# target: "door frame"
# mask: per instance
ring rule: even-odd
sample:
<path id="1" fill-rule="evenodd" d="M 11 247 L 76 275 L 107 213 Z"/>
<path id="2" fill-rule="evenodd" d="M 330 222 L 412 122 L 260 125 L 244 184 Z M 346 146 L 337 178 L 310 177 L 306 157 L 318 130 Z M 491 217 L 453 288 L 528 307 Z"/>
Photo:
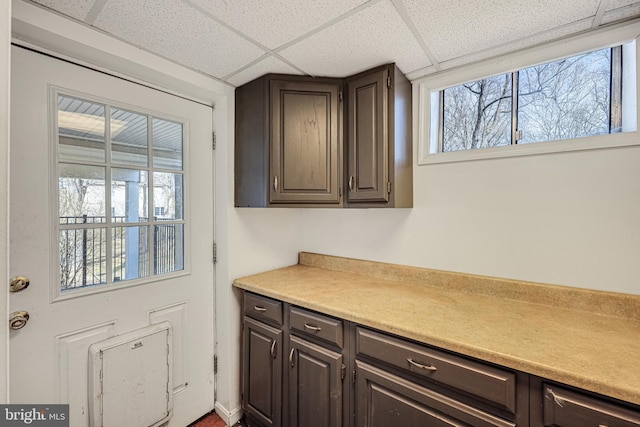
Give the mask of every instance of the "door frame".
<path id="1" fill-rule="evenodd" d="M 8 314 L 8 270 L 9 260 L 8 253 L 9 237 L 8 233 L 9 199 L 9 133 L 10 65 L 11 35 L 11 2 L 1 2 L 0 7 L 0 55 L 0 100 L 0 168 L 0 210 L 0 278 L 4 285 L 0 293 L 0 317 L 3 321 L 0 331 L 0 404 L 8 403 L 9 371 L 8 363 L 9 337 L 7 325 Z"/>

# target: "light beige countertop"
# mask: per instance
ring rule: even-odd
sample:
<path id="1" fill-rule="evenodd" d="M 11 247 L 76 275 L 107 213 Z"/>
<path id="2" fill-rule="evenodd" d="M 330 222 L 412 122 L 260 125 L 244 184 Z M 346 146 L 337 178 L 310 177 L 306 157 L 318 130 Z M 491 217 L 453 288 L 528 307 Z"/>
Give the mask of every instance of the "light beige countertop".
<path id="1" fill-rule="evenodd" d="M 640 296 L 557 286 L 448 272 L 307 253 L 302 252 L 297 265 L 237 279 L 233 286 L 442 348 L 640 405 Z"/>

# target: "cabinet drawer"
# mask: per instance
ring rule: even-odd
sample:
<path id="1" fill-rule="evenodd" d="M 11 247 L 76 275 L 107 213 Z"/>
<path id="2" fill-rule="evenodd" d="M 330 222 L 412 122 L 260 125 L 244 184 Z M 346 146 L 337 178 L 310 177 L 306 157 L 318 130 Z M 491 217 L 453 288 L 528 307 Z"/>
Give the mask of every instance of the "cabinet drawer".
<path id="1" fill-rule="evenodd" d="M 424 387 L 362 362 L 356 360 L 356 427 L 383 426 L 418 426 L 459 427 L 465 426 L 482 427 L 517 427 L 514 423 L 495 416 Z"/>
<path id="2" fill-rule="evenodd" d="M 309 336 L 316 337 L 323 340 L 338 345 L 341 349 L 344 343 L 343 334 L 343 323 L 341 320 L 296 307 L 291 307 L 290 314 L 290 326 L 292 330 L 301 332 Z"/>
<path id="3" fill-rule="evenodd" d="M 620 406 L 549 384 L 543 384 L 543 426 L 566 427 L 640 427 L 640 413 Z"/>
<path id="4" fill-rule="evenodd" d="M 283 317 L 282 302 L 265 297 L 247 292 L 244 292 L 244 314 L 260 320 L 274 323 L 278 325 L 282 325 Z"/>
<path id="5" fill-rule="evenodd" d="M 516 373 L 497 368 L 400 339 L 376 332 L 358 327 L 356 335 L 356 350 L 358 356 L 366 356 L 384 362 L 402 370 L 459 390 L 484 399 L 514 414 L 516 410 Z"/>

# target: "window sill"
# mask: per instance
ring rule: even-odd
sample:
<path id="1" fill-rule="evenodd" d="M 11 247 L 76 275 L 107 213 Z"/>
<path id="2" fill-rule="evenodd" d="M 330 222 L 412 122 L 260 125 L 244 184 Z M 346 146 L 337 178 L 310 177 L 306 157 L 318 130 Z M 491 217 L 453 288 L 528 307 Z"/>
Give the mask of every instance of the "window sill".
<path id="1" fill-rule="evenodd" d="M 418 165 L 462 162 L 478 160 L 484 160 L 547 154 L 606 149 L 633 146 L 640 146 L 640 141 L 637 131 L 611 134 L 565 140 L 531 143 L 527 144 L 458 151 L 453 152 L 437 153 L 422 155 L 418 160 Z"/>

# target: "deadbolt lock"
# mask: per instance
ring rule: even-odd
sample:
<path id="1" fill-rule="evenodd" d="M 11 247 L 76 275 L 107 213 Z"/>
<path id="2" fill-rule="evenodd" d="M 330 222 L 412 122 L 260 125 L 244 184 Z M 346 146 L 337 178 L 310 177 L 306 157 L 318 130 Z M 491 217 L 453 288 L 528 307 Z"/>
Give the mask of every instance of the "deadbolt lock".
<path id="1" fill-rule="evenodd" d="M 17 311 L 10 314 L 9 321 L 9 325 L 11 330 L 18 330 L 23 328 L 27 323 L 29 319 L 29 313 L 25 311 Z"/>
<path id="2" fill-rule="evenodd" d="M 29 286 L 30 282 L 31 281 L 27 278 L 22 276 L 19 276 L 12 278 L 10 282 L 10 292 L 17 292 L 21 291 L 25 289 Z"/>

